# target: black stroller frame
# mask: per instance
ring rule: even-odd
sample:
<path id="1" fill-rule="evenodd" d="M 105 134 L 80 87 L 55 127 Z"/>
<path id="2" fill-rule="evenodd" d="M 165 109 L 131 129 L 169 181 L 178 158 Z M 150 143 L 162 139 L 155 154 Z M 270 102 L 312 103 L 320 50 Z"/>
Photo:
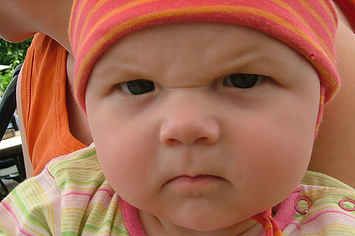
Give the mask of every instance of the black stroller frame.
<path id="1" fill-rule="evenodd" d="M 0 102 L 0 140 L 2 140 L 5 133 L 10 122 L 14 122 L 15 129 L 18 128 L 14 118 L 14 113 L 16 109 L 16 89 L 18 77 L 19 73 L 21 69 L 21 64 L 16 69 L 8 86 L 4 93 L 2 98 Z M 0 170 L 9 168 L 15 165 L 19 173 L 14 174 L 10 174 L 0 175 L 0 187 L 3 191 L 0 191 L 0 201 L 10 192 L 3 181 L 4 180 L 14 180 L 19 183 L 23 181 L 26 177 L 25 167 L 24 162 L 22 151 L 18 152 L 4 157 L 0 156 Z"/>

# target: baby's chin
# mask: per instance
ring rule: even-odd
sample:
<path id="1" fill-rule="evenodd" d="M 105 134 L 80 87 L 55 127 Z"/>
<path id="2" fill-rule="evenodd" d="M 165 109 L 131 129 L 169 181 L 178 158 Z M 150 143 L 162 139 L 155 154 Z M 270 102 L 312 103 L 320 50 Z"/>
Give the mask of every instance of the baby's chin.
<path id="1" fill-rule="evenodd" d="M 181 211 L 169 212 L 166 216 L 162 216 L 163 221 L 167 219 L 165 222 L 186 231 L 186 233 L 190 232 L 191 233 L 195 232 L 196 233 L 200 232 L 205 234 L 210 233 L 214 235 L 213 233 L 221 232 L 225 231 L 230 233 L 233 232 L 233 234 L 225 234 L 228 235 L 236 235 L 235 232 L 243 232 L 257 224 L 252 218 L 255 214 L 254 213 L 246 214 L 238 214 L 236 211 L 228 212 L 210 209 L 210 211 L 205 209 L 201 211 L 197 210 L 191 210 L 188 212 Z M 223 234 L 215 234 L 218 235 L 225 235 Z"/>
<path id="2" fill-rule="evenodd" d="M 208 232 L 213 233 L 211 232 L 226 231 L 233 230 L 233 228 L 245 228 L 247 227 L 255 224 L 255 222 L 251 220 L 245 220 L 240 222 L 239 220 L 231 220 L 217 219 L 212 216 L 204 216 L 203 219 L 196 219 L 189 217 L 185 217 L 185 219 L 176 219 L 172 222 L 176 225 L 189 231 L 201 232 L 208 233 Z"/>

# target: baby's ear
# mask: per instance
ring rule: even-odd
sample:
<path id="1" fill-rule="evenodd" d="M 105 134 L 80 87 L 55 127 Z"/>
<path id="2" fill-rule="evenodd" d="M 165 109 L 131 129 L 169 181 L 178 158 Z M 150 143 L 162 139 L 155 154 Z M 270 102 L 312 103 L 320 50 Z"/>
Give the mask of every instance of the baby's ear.
<path id="1" fill-rule="evenodd" d="M 335 8 L 337 13 L 339 25 L 344 25 L 354 33 L 355 33 L 355 1 L 343 0 L 334 0 L 335 4 Z"/>

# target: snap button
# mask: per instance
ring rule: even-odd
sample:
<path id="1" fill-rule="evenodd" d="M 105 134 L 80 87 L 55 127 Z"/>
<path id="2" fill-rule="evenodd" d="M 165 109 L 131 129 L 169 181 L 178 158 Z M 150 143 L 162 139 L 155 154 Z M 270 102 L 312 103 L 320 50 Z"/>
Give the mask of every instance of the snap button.
<path id="1" fill-rule="evenodd" d="M 344 199 L 340 201 L 339 202 L 338 204 L 343 210 L 348 211 L 355 211 L 355 200 L 349 199 Z"/>
<path id="2" fill-rule="evenodd" d="M 312 205 L 312 201 L 306 196 L 299 196 L 296 201 L 295 206 L 295 208 L 296 212 L 302 215 L 306 215 L 309 211 Z"/>

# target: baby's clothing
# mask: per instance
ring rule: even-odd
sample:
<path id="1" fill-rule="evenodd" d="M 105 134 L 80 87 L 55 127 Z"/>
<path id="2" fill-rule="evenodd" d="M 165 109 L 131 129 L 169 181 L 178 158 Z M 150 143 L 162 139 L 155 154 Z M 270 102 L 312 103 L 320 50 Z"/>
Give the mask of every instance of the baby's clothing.
<path id="1" fill-rule="evenodd" d="M 0 204 L 0 235 L 10 236 L 15 235 L 37 236 L 52 235 L 97 235 L 140 236 L 145 235 L 138 214 L 138 210 L 120 198 L 113 190 L 105 179 L 97 161 L 95 147 L 92 145 L 88 147 L 67 155 L 52 160 L 38 176 L 27 180 L 21 184 L 4 200 Z M 354 189 L 331 177 L 316 172 L 307 172 L 303 182 L 287 199 L 274 208 L 275 212 L 274 219 L 282 230 L 284 235 L 335 235 L 350 236 L 355 235 L 355 193 Z"/>

